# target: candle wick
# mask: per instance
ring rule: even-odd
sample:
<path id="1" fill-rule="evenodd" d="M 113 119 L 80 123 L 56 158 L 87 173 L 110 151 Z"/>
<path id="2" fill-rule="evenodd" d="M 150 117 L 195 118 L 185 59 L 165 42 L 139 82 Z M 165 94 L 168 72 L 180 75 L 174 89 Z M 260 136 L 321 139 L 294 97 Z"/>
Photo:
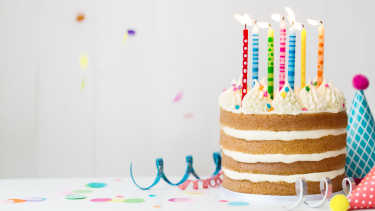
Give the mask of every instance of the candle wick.
<path id="1" fill-rule="evenodd" d="M 321 26 L 323 24 L 321 20 L 320 19 Z"/>
<path id="2" fill-rule="evenodd" d="M 271 26 L 271 24 L 267 24 L 269 25 L 270 28 Z"/>
<path id="3" fill-rule="evenodd" d="M 245 30 L 246 28 L 246 22 L 245 24 Z"/>
<path id="4" fill-rule="evenodd" d="M 257 20 L 255 20 L 255 27 L 257 24 Z"/>
<path id="5" fill-rule="evenodd" d="M 303 28 L 304 30 L 304 24 L 302 24 Z"/>
<path id="6" fill-rule="evenodd" d="M 282 18 L 283 22 L 284 20 L 284 15 Z"/>
<path id="7" fill-rule="evenodd" d="M 292 26 L 294 26 L 294 21 L 292 21 Z"/>

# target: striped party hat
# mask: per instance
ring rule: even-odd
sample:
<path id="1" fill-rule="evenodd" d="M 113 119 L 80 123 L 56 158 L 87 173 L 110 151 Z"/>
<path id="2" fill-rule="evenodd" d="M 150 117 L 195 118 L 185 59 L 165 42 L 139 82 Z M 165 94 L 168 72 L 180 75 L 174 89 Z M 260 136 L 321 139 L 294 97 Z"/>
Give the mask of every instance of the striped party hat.
<path id="1" fill-rule="evenodd" d="M 355 95 L 350 111 L 349 116 L 349 122 L 347 128 L 347 144 L 346 173 L 347 176 L 355 178 L 361 178 L 365 177 L 370 170 L 374 167 L 375 161 L 375 151 L 374 147 L 375 143 L 375 134 L 374 130 L 375 122 L 369 107 L 365 96 L 363 91 L 368 87 L 369 83 L 368 79 L 362 75 L 356 75 L 353 79 L 353 86 L 358 90 Z"/>

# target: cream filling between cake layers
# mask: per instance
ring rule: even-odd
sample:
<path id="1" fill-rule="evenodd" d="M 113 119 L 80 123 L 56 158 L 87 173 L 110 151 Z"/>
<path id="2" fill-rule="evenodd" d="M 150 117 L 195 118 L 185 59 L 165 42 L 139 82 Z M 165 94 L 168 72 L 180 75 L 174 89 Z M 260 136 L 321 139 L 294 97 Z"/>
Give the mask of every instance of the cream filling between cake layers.
<path id="1" fill-rule="evenodd" d="M 343 134 L 347 133 L 347 128 L 331 129 L 310 130 L 304 131 L 266 131 L 244 130 L 239 130 L 225 126 L 221 129 L 228 135 L 239 139 L 252 140 L 276 140 L 289 141 L 297 139 L 317 139 L 326 136 L 330 135 L 334 135 L 334 136 Z"/>
<path id="2" fill-rule="evenodd" d="M 248 154 L 240 152 L 233 151 L 222 148 L 222 152 L 226 155 L 232 158 L 237 161 L 245 163 L 255 163 L 259 162 L 266 163 L 276 163 L 274 162 L 291 163 L 301 161 L 319 161 L 328 158 L 335 157 L 342 154 L 346 154 L 347 150 L 346 146 L 345 148 L 335 151 L 328 151 L 323 153 L 303 154 L 292 154 L 288 155 L 282 154 Z"/>
<path id="3" fill-rule="evenodd" d="M 277 182 L 281 181 L 289 183 L 295 183 L 297 178 L 299 177 L 303 177 L 308 181 L 313 181 L 317 182 L 321 180 L 323 177 L 327 177 L 331 179 L 335 178 L 336 177 L 345 173 L 345 168 L 344 168 L 337 170 L 326 172 L 312 173 L 306 174 L 284 175 L 275 175 L 259 174 L 241 173 L 231 170 L 223 168 L 224 169 L 222 169 L 226 176 L 234 180 L 248 180 L 252 182 Z"/>

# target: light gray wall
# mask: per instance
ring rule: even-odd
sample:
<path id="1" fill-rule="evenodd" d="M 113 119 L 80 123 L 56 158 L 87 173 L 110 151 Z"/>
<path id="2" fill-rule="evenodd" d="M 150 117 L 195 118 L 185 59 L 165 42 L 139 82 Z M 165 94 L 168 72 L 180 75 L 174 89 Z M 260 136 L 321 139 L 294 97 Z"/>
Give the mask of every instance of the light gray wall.
<path id="1" fill-rule="evenodd" d="M 188 1 L 162 0 L 155 1 L 89 0 L 62 1 L 38 0 L 2 0 L 0 6 L 0 178 L 40 177 L 129 176 L 130 162 L 134 162 L 135 176 L 155 175 L 155 158 L 164 157 L 166 175 L 182 175 L 186 167 L 185 156 L 192 153 L 194 160 L 194 166 L 198 174 L 207 175 L 214 171 L 212 153 L 219 150 L 219 115 L 218 98 L 223 89 L 229 87 L 231 79 L 238 79 L 241 72 L 242 52 L 242 26 L 232 15 L 248 13 L 255 20 L 270 22 L 275 30 L 275 41 L 279 38 L 279 24 L 269 18 L 272 13 L 285 13 L 284 7 L 289 6 L 295 11 L 297 21 L 305 23 L 307 34 L 307 75 L 314 77 L 316 73 L 317 55 L 317 28 L 307 24 L 306 18 L 323 19 L 325 27 L 325 76 L 333 79 L 335 86 L 343 91 L 350 106 L 355 93 L 350 81 L 354 75 L 360 73 L 367 75 L 372 83 L 374 77 L 375 46 L 373 25 L 375 18 L 375 1 L 236 1 L 192 0 Z M 260 77 L 266 76 L 266 39 L 267 29 L 260 31 Z M 79 55 L 85 51 L 89 57 L 88 71 L 82 71 L 79 64 Z M 300 51 L 297 45 L 296 84 L 300 84 Z M 371 82 L 366 92 L 370 106 L 375 109 L 375 101 L 370 94 L 375 89 Z M 278 84 L 278 41 L 275 45 L 275 84 Z M 124 31 L 134 29 L 137 34 L 122 45 Z M 75 18 L 79 12 L 85 13 L 85 20 L 78 24 Z M 183 96 L 181 102 L 173 103 L 175 96 L 183 89 Z M 80 91 L 81 81 L 86 78 L 86 86 Z M 194 114 L 192 118 L 183 118 L 188 113 Z"/>

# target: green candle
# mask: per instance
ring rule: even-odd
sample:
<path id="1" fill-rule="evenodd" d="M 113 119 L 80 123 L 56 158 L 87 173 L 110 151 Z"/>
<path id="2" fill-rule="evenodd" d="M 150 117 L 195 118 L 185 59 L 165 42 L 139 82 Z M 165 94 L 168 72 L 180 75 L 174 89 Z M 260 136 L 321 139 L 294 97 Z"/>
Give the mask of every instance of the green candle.
<path id="1" fill-rule="evenodd" d="M 268 92 L 270 95 L 271 99 L 273 99 L 274 77 L 274 31 L 271 27 L 271 25 L 269 25 L 270 27 L 268 31 Z"/>

